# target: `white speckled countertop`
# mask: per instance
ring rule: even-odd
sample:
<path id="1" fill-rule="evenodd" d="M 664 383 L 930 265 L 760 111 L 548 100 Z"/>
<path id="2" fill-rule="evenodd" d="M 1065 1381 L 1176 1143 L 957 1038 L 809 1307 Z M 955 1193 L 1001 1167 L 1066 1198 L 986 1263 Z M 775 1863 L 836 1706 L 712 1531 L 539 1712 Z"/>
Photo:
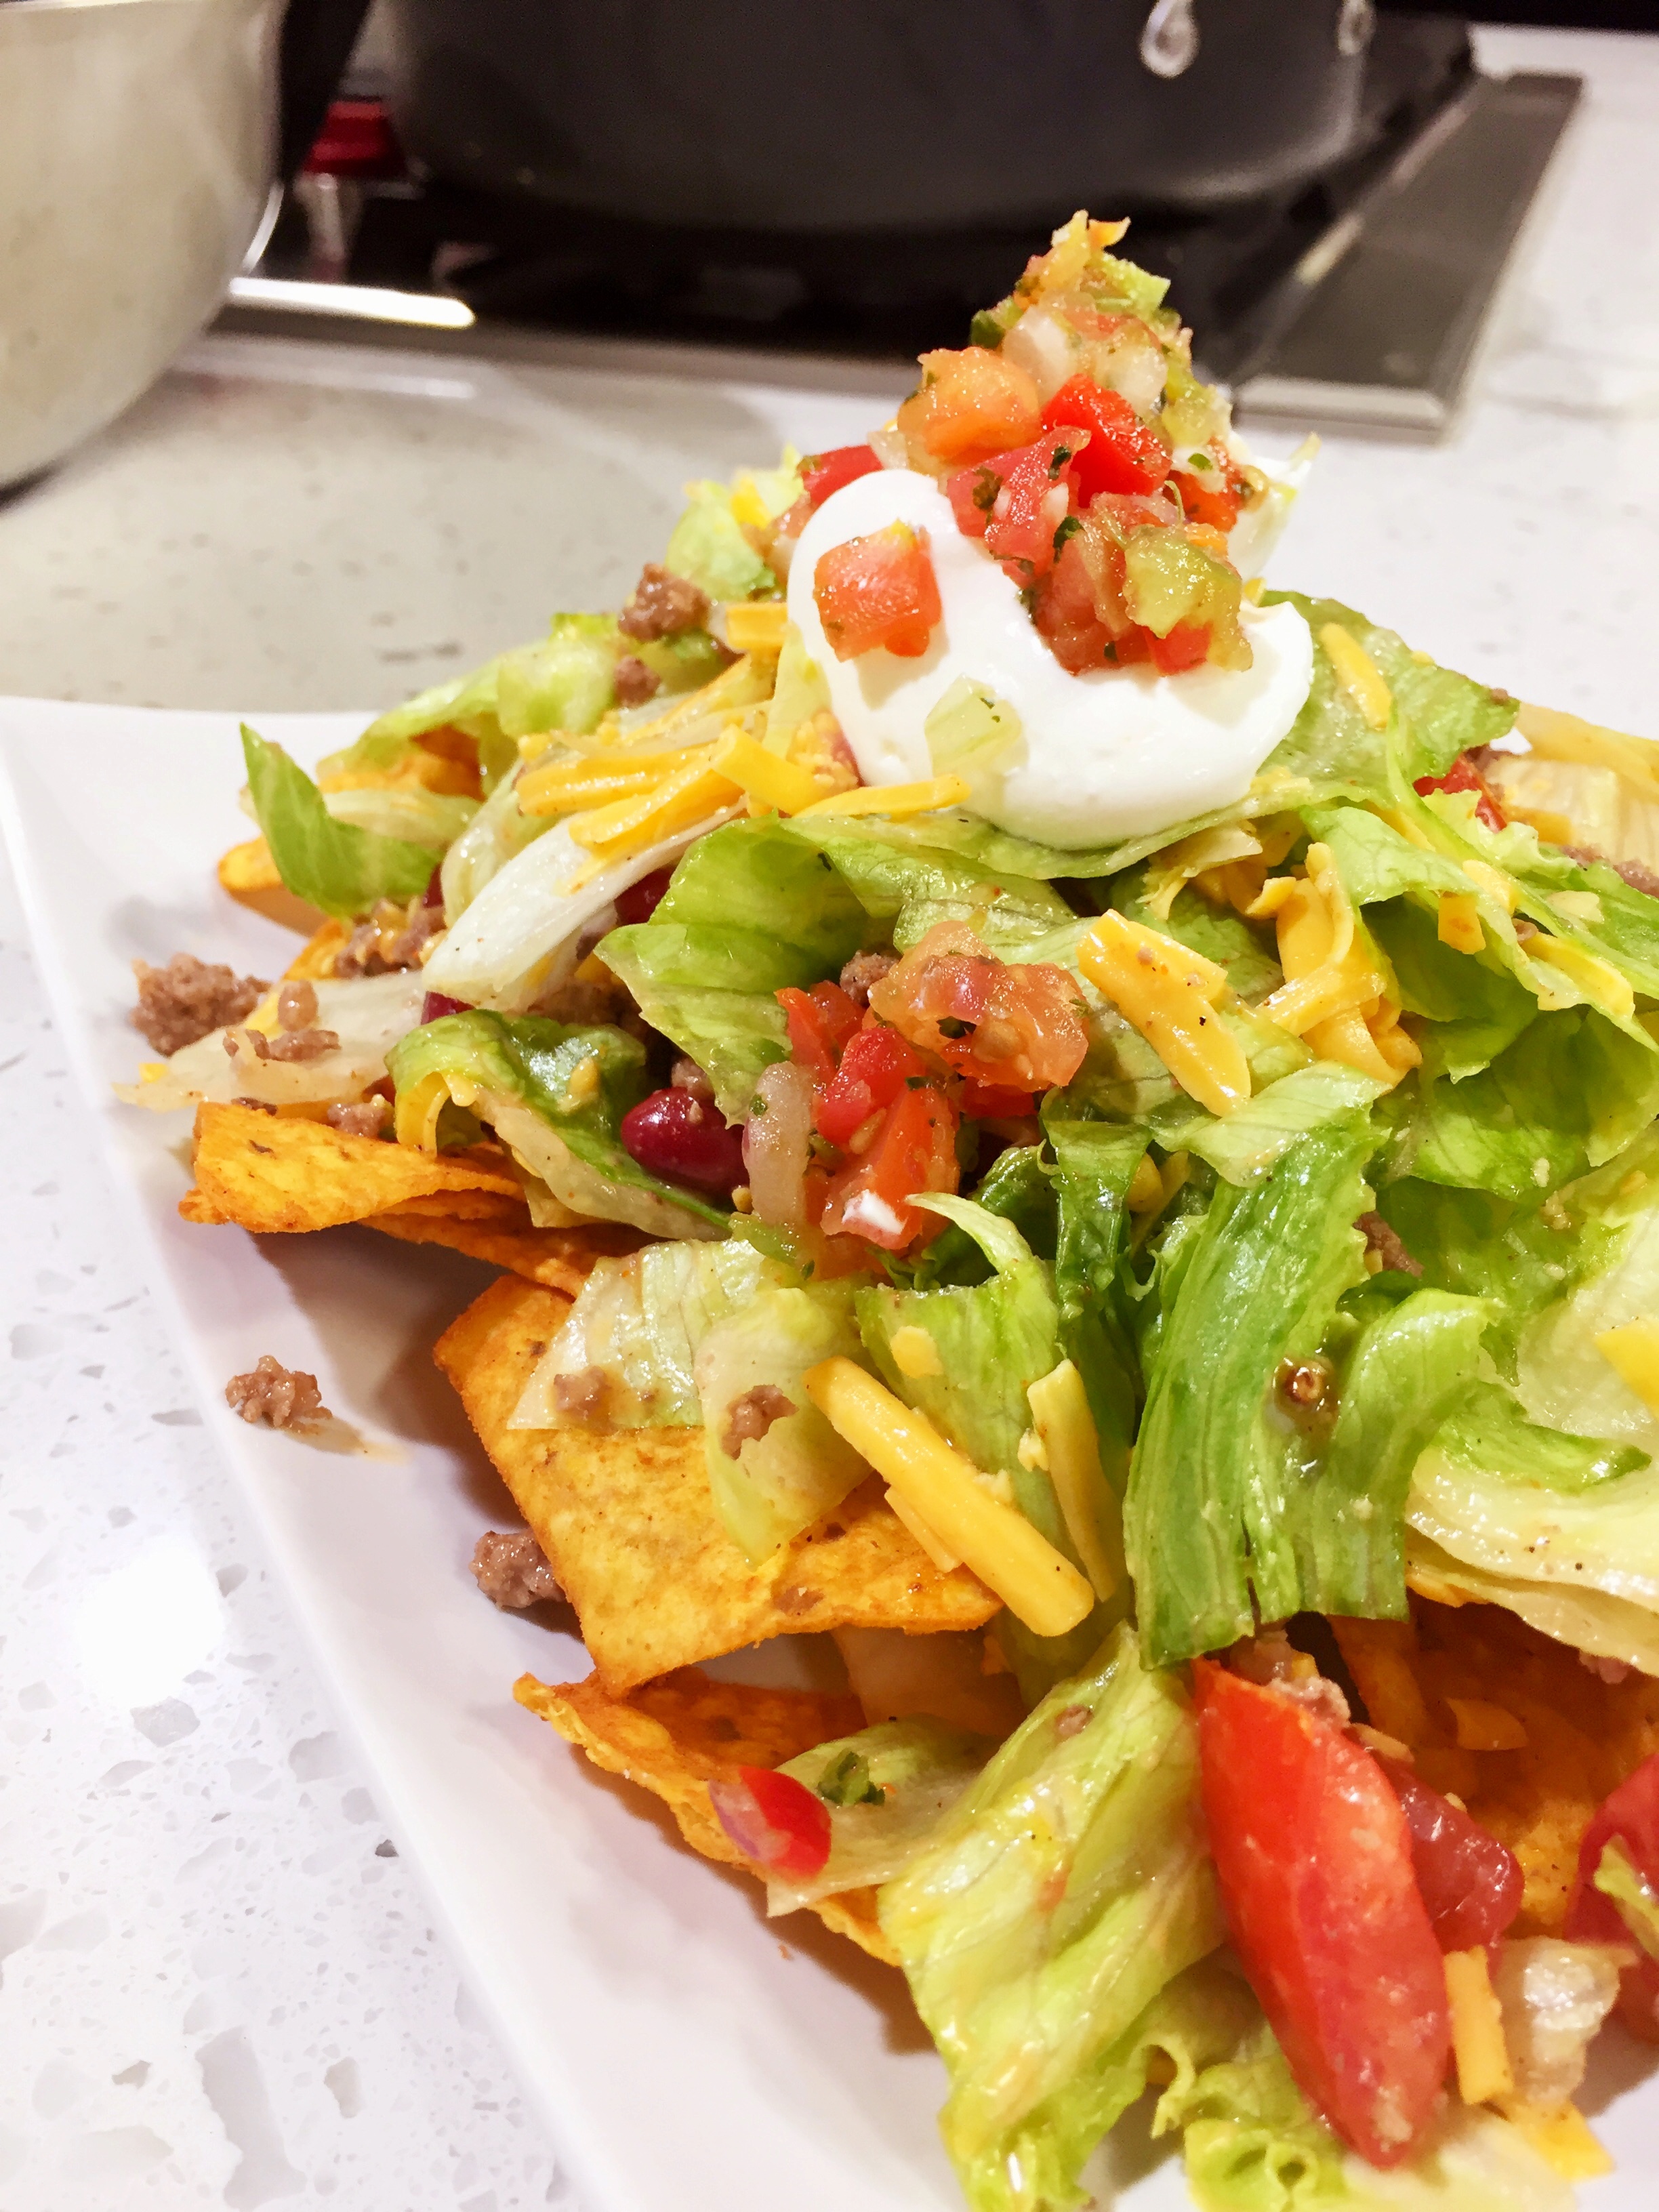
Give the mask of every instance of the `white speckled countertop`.
<path id="1" fill-rule="evenodd" d="M 332 2201 L 370 2212 L 508 2212 L 566 2201 L 556 2149 L 525 2104 L 388 1837 L 234 1490 L 205 1437 L 133 1263 L 111 1237 L 111 1203 L 0 874 L 0 1155 L 13 1164 L 0 1224 L 0 2205 L 8 2212 Z M 766 459 L 783 432 L 828 443 L 868 423 L 884 380 L 866 372 L 832 400 L 635 379 L 611 366 L 537 370 L 210 338 L 109 434 L 0 512 L 0 692 L 254 710 L 381 703 L 536 633 L 553 606 L 614 604 L 666 531 L 682 478 Z M 1435 653 L 1528 696 L 1656 733 L 1651 603 L 1659 536 L 1659 40 L 1509 32 L 1483 34 L 1487 66 L 1577 69 L 1591 89 L 1521 246 L 1460 426 L 1437 449 L 1331 439 L 1277 574 L 1357 602 Z"/>

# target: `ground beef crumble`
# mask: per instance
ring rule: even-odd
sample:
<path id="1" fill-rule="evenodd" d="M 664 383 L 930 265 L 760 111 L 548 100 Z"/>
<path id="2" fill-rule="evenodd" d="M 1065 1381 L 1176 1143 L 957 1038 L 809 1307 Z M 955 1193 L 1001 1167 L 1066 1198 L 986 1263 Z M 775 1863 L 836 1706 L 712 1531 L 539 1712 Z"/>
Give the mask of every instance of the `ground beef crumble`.
<path id="1" fill-rule="evenodd" d="M 204 963 L 194 956 L 181 951 L 159 969 L 139 959 L 133 962 L 139 1000 L 130 1018 L 157 1052 L 167 1057 L 228 1024 L 244 1019 L 270 986 L 256 977 L 238 977 L 228 965 Z"/>
<path id="2" fill-rule="evenodd" d="M 392 1111 L 391 1103 L 382 1096 L 372 1095 L 355 1103 L 336 1103 L 326 1108 L 325 1119 L 329 1126 L 343 1133 L 370 1138 L 380 1138 L 385 1133 Z"/>
<path id="3" fill-rule="evenodd" d="M 683 1056 L 674 1060 L 670 1077 L 671 1087 L 686 1092 L 701 1104 L 712 1105 L 714 1102 L 714 1090 L 711 1080 L 704 1070 L 692 1059 Z"/>
<path id="4" fill-rule="evenodd" d="M 644 704 L 655 696 L 660 687 L 661 678 L 636 655 L 626 654 L 618 659 L 614 673 L 615 691 L 618 706 L 629 708 Z"/>
<path id="5" fill-rule="evenodd" d="M 857 1006 L 867 1006 L 870 991 L 897 964 L 897 956 L 890 952 L 869 951 L 856 953 L 843 967 L 839 978 L 841 988 Z"/>
<path id="6" fill-rule="evenodd" d="M 358 924 L 335 957 L 332 973 L 337 979 L 349 980 L 420 967 L 428 945 L 445 927 L 443 909 L 425 903 L 424 895 L 417 894 L 404 906 L 389 900 L 380 900 L 368 919 Z"/>
<path id="7" fill-rule="evenodd" d="M 534 1534 L 527 1529 L 515 1532 L 487 1532 L 477 1540 L 470 1567 L 482 1593 L 501 1609 L 522 1610 L 544 1601 L 560 1601 L 564 1595 Z"/>
<path id="8" fill-rule="evenodd" d="M 726 1457 L 736 1460 L 744 1442 L 763 1438 L 775 1421 L 792 1416 L 798 1409 L 787 1395 L 776 1386 L 762 1383 L 743 1395 L 729 1406 L 720 1443 Z"/>
<path id="9" fill-rule="evenodd" d="M 1659 875 L 1640 860 L 1617 860 L 1595 848 L 1587 847 L 1563 847 L 1562 851 L 1583 867 L 1600 863 L 1608 866 L 1631 887 L 1649 896 L 1659 896 Z"/>
<path id="10" fill-rule="evenodd" d="M 610 1377 L 601 1367 L 591 1366 L 584 1370 L 556 1375 L 553 1384 L 555 1401 L 558 1413 L 568 1419 L 581 1420 L 596 1420 L 603 1415 L 610 1389 Z"/>
<path id="11" fill-rule="evenodd" d="M 309 1372 L 289 1370 L 269 1354 L 261 1357 L 253 1370 L 231 1377 L 225 1389 L 226 1401 L 246 1421 L 282 1430 L 307 1426 L 332 1418 L 322 1402 L 316 1376 Z"/>
<path id="12" fill-rule="evenodd" d="M 1380 1261 L 1382 1270 L 1399 1272 L 1420 1279 L 1424 1271 L 1421 1264 L 1414 1259 L 1396 1232 L 1380 1214 L 1371 1211 L 1358 1218 L 1355 1225 L 1365 1237 L 1368 1254 L 1375 1254 Z"/>
<path id="13" fill-rule="evenodd" d="M 254 1029 L 228 1030 L 223 1039 L 224 1050 L 234 1060 L 244 1048 L 261 1060 L 295 1063 L 309 1062 L 338 1048 L 339 1040 L 337 1031 L 312 1028 L 281 1033 L 272 1038 Z"/>
<path id="14" fill-rule="evenodd" d="M 642 641 L 652 641 L 678 634 L 704 623 L 711 607 L 708 596 L 692 581 L 672 573 L 660 564 L 647 562 L 632 593 L 618 617 L 618 627 L 626 636 Z"/>

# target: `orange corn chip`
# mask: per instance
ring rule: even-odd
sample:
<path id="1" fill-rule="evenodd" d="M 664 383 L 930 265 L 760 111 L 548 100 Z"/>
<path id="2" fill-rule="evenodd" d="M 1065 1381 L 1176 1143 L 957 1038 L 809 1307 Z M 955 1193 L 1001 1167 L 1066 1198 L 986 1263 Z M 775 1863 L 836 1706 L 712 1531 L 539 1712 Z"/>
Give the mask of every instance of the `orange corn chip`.
<path id="1" fill-rule="evenodd" d="M 230 848 L 218 862 L 216 872 L 221 886 L 234 899 L 276 924 L 313 939 L 325 920 L 319 911 L 287 889 L 279 873 L 264 838 L 260 836 Z"/>
<path id="2" fill-rule="evenodd" d="M 392 1212 L 368 1217 L 363 1224 L 405 1242 L 441 1245 L 574 1297 L 600 1254 L 622 1255 L 636 1248 L 638 1234 L 617 1224 L 576 1230 L 538 1229 L 532 1226 L 523 1206 L 507 1219 L 463 1218 L 435 1210 L 440 1201 L 426 1200 L 417 1214 L 411 1201 Z"/>
<path id="3" fill-rule="evenodd" d="M 1453 1607 L 1415 1598 L 1409 1623 L 1334 1620 L 1332 1627 L 1376 1727 L 1409 1746 L 1425 1783 L 1462 1797 L 1472 1814 L 1510 1847 L 1522 1864 L 1526 1885 L 1516 1934 L 1559 1935 L 1584 1828 L 1602 1798 L 1659 1746 L 1659 1681 L 1633 1671 L 1616 1684 L 1604 1681 L 1570 1647 L 1540 1633 L 1499 1605 L 1469 1603 Z M 1506 1750 L 1462 1748 L 1456 1706 L 1463 1708 L 1466 1737 L 1470 1707 L 1498 1707 L 1524 1732 L 1525 1741 Z"/>
<path id="4" fill-rule="evenodd" d="M 774 1769 L 816 1745 L 858 1730 L 865 1723 L 856 1698 L 715 1681 L 695 1668 L 684 1668 L 621 1698 L 609 1694 L 595 1674 L 579 1685 L 546 1686 L 526 1674 L 514 1686 L 516 1700 L 544 1719 L 597 1765 L 651 1790 L 670 1808 L 687 1844 L 707 1858 L 757 1872 L 722 1830 L 708 1799 L 708 1783 L 744 1765 Z M 846 1935 L 873 1957 L 896 1966 L 897 1956 L 877 1923 L 874 1889 L 863 1888 L 823 1899 L 811 1907 L 833 1930 Z"/>
<path id="5" fill-rule="evenodd" d="M 499 1153 L 482 1150 L 434 1155 L 383 1140 L 346 1134 L 318 1120 L 266 1114 L 254 1108 L 209 1103 L 199 1106 L 196 1118 L 193 1160 L 198 1186 L 180 1207 L 187 1219 L 231 1221 L 258 1233 L 309 1231 L 383 1213 L 407 1200 L 447 1193 L 486 1192 L 520 1201 L 522 1190 Z"/>
<path id="6" fill-rule="evenodd" d="M 507 1425 L 532 1370 L 568 1310 L 557 1293 L 503 1277 L 450 1327 L 434 1352 L 580 1618 L 585 1641 L 606 1689 L 617 1695 L 655 1677 L 776 1635 L 854 1626 L 902 1628 L 915 1634 L 981 1626 L 999 1607 L 996 1599 L 964 1568 L 943 1574 L 890 1510 L 874 1479 L 846 1499 L 826 1521 L 754 1568 L 727 1534 L 712 1501 L 701 1428 L 527 1430 Z"/>

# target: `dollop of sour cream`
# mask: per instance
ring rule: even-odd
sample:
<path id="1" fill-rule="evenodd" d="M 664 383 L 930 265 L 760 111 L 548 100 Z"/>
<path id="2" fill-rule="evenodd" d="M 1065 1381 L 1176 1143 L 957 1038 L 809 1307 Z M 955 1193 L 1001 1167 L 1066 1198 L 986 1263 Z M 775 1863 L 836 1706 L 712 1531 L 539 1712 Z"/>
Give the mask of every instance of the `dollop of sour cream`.
<path id="1" fill-rule="evenodd" d="M 1141 665 L 1073 674 L 1063 669 L 1034 626 L 1017 586 L 979 543 L 959 532 L 947 498 L 929 477 L 896 468 L 863 476 L 830 497 L 803 529 L 790 568 L 787 611 L 828 684 L 831 704 L 867 785 L 921 781 L 936 773 L 924 732 L 928 714 L 963 677 L 991 691 L 1018 717 L 1020 737 L 988 766 L 969 769 L 971 809 L 1005 830 L 1066 850 L 1150 833 L 1244 798 L 1255 773 L 1291 727 L 1311 688 L 1314 645 L 1305 621 L 1289 604 L 1241 611 L 1255 663 L 1242 672 L 1206 665 L 1170 677 Z M 898 521 L 926 532 L 944 613 L 925 655 L 904 659 L 878 648 L 843 663 L 825 640 L 811 589 L 818 562 L 831 547 Z"/>

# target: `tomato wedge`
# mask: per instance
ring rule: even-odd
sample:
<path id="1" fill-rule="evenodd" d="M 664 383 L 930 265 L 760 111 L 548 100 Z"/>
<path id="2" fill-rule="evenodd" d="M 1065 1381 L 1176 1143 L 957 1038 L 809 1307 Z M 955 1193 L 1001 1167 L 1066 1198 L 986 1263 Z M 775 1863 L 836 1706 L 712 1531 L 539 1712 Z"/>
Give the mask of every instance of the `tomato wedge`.
<path id="1" fill-rule="evenodd" d="M 708 1784 L 711 1804 L 726 1836 L 745 1856 L 769 1871 L 799 1880 L 818 1874 L 828 1859 L 831 1842 L 831 1820 L 823 1801 L 796 1778 L 779 1771 L 744 1765 Z"/>
<path id="2" fill-rule="evenodd" d="M 1227 1921 L 1236 1948 L 1298 2083 L 1342 2140 L 1380 2167 L 1400 2163 L 1430 2118 L 1439 2094 L 1451 2045 L 1442 1957 L 1413 1870 L 1410 1834 L 1399 1800 L 1377 1761 L 1334 1723 L 1282 1692 L 1244 1680 L 1213 1662 L 1194 1662 L 1203 1802 Z"/>
<path id="3" fill-rule="evenodd" d="M 804 459 L 799 466 L 805 495 L 813 510 L 848 483 L 883 465 L 874 450 L 866 443 L 831 449 Z"/>
<path id="4" fill-rule="evenodd" d="M 1514 1853 L 1464 1810 L 1421 1781 L 1409 1766 L 1384 1756 L 1380 1762 L 1401 1804 L 1410 1836 L 1413 1869 L 1436 1938 L 1444 1953 L 1492 1945 L 1506 1931 L 1520 1909 L 1525 1879 Z"/>
<path id="5" fill-rule="evenodd" d="M 812 592 L 827 639 L 838 659 L 846 660 L 881 647 L 899 657 L 915 658 L 926 653 L 943 610 L 925 535 L 898 521 L 880 531 L 851 538 L 826 550 L 817 562 Z"/>
<path id="6" fill-rule="evenodd" d="M 1602 1802 L 1583 1835 L 1564 1931 L 1569 1941 L 1630 1943 L 1631 1936 L 1614 1903 L 1593 1886 L 1606 1845 L 1616 1838 L 1623 1846 L 1636 1870 L 1650 1888 L 1659 1892 L 1659 1753 L 1650 1757 Z M 1644 1954 L 1621 1976 L 1620 2014 L 1632 2032 L 1650 2041 L 1659 2041 L 1659 1963 Z"/>

